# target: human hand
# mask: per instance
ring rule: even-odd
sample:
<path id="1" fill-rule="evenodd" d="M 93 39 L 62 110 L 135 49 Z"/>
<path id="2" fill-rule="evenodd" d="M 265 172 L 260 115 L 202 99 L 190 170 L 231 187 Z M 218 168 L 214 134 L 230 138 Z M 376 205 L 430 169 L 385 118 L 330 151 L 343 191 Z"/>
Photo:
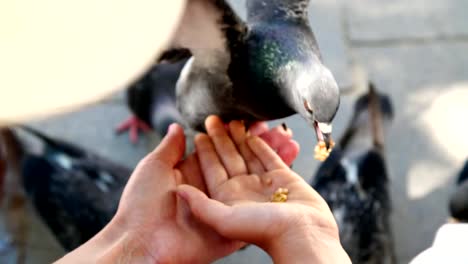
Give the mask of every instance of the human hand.
<path id="1" fill-rule="evenodd" d="M 340 244 L 337 226 L 330 209 L 322 198 L 298 175 L 294 173 L 268 145 L 257 137 L 248 137 L 245 133 L 242 124 L 238 122 L 231 122 L 229 126 L 230 136 L 218 118 L 210 117 L 206 123 L 208 135 L 197 135 L 195 143 L 201 168 L 204 175 L 208 192 L 214 200 L 208 198 L 205 194 L 190 186 L 179 186 L 178 194 L 186 200 L 195 216 L 203 222 L 211 226 L 220 234 L 228 238 L 255 244 L 267 251 L 277 263 L 298 263 L 305 260 L 316 263 L 333 263 L 333 259 L 340 263 L 347 263 L 349 259 Z M 279 188 L 286 188 L 289 192 L 287 203 L 270 203 L 270 197 Z"/>
<path id="2" fill-rule="evenodd" d="M 194 218 L 186 204 L 176 196 L 175 191 L 177 184 L 187 183 L 186 179 L 191 179 L 190 175 L 185 175 L 177 168 L 177 164 L 183 166 L 184 162 L 181 160 L 185 150 L 185 139 L 182 128 L 177 125 L 171 125 L 168 133 L 157 148 L 140 162 L 130 178 L 123 192 L 117 212 L 111 221 L 102 231 L 81 247 L 70 253 L 59 261 L 65 263 L 81 263 L 85 262 L 94 263 L 208 263 L 239 249 L 243 243 L 224 238 L 218 234 L 210 227 Z M 194 171 L 186 171 L 190 173 Z"/>
<path id="3" fill-rule="evenodd" d="M 175 188 L 179 184 L 197 181 L 196 177 L 190 175 L 197 172 L 188 170 L 191 165 L 193 169 L 197 169 L 197 163 L 180 163 L 185 149 L 185 141 L 182 128 L 172 124 L 167 135 L 155 151 L 150 154 L 141 161 L 132 175 L 123 193 L 116 216 L 112 219 L 112 224 L 128 234 L 129 242 L 135 253 L 143 255 L 154 263 L 208 263 L 237 250 L 242 246 L 240 242 L 229 240 L 222 237 L 209 227 L 195 219 L 186 206 L 174 193 Z M 184 171 L 179 170 L 178 166 L 188 169 Z M 199 181 L 196 185 L 204 184 Z"/>
<path id="4" fill-rule="evenodd" d="M 141 161 L 128 182 L 122 197 L 117 214 L 107 226 L 97 235 L 81 247 L 61 259 L 64 263 L 80 262 L 84 259 L 113 263 L 117 260 L 124 262 L 150 262 L 205 263 L 226 255 L 240 248 L 243 243 L 224 238 L 218 234 L 211 228 L 195 219 L 185 203 L 180 201 L 175 195 L 174 190 L 178 184 L 191 184 L 203 190 L 205 186 L 196 153 L 184 160 L 180 161 L 185 148 L 185 142 L 182 129 L 178 126 L 171 126 L 171 129 L 158 148 Z M 260 123 L 252 127 L 251 133 L 260 135 L 281 153 L 286 160 L 293 161 L 298 154 L 298 145 L 291 139 L 292 133 L 286 130 L 275 129 L 269 130 L 265 123 Z"/>

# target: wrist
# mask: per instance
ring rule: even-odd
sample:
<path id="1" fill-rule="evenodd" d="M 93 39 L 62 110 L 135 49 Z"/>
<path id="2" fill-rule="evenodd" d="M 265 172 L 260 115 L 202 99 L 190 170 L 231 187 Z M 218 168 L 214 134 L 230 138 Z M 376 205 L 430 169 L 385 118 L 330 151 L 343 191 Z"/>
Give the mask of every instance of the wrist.
<path id="1" fill-rule="evenodd" d="M 344 250 L 339 239 L 339 232 L 336 224 L 332 225 L 319 225 L 311 223 L 293 224 L 288 230 L 269 243 L 265 250 L 272 258 L 275 264 L 290 263 L 337 263 L 342 264 L 351 262 L 350 258 Z M 302 219 L 308 219 L 306 217 Z"/>
<path id="2" fill-rule="evenodd" d="M 268 253 L 276 264 L 289 263 L 326 263 L 328 264 L 333 263 L 342 264 L 351 263 L 349 257 L 340 244 L 339 240 L 317 235 L 320 237 L 314 238 L 305 238 L 303 237 L 296 240 L 283 241 L 279 240 L 273 246 L 266 251 Z"/>
<path id="3" fill-rule="evenodd" d="M 140 239 L 129 231 L 122 228 L 112 220 L 108 225 L 95 236 L 78 248 L 64 256 L 64 257 L 55 263 L 139 263 L 155 263 L 154 259 L 151 258 Z"/>

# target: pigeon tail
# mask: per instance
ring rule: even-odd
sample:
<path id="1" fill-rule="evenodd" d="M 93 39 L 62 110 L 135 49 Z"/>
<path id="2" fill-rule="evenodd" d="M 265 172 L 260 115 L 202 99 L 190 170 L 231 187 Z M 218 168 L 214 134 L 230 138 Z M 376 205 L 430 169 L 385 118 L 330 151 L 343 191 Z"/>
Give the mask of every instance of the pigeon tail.
<path id="1" fill-rule="evenodd" d="M 356 102 L 354 106 L 354 113 L 349 125 L 338 145 L 344 150 L 345 150 L 354 138 L 364 129 L 370 129 L 370 134 L 372 138 L 372 147 L 382 152 L 383 152 L 385 128 L 389 121 L 393 120 L 393 106 L 390 98 L 385 94 L 379 93 L 373 83 L 369 83 L 368 92 L 360 97 Z"/>
<path id="2" fill-rule="evenodd" d="M 66 153 L 71 156 L 77 157 L 84 156 L 85 152 L 81 149 L 74 145 L 60 140 L 54 139 L 35 129 L 27 126 L 20 126 L 20 129 L 37 138 L 46 146 L 45 152 L 49 152 L 49 151 L 53 153 L 57 151 Z"/>
<path id="3" fill-rule="evenodd" d="M 378 151 L 383 152 L 384 142 L 384 132 L 382 127 L 383 123 L 380 104 L 381 104 L 379 96 L 373 84 L 371 82 L 369 85 L 369 109 L 371 126 L 374 146 Z"/>

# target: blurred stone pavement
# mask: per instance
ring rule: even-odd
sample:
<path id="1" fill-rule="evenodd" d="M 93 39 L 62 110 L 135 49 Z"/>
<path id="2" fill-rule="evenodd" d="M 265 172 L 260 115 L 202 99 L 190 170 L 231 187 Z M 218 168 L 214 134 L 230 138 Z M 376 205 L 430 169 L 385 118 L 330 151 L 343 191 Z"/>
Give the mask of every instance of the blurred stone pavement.
<path id="1" fill-rule="evenodd" d="M 399 0 L 390 1 L 376 0 L 312 0 L 310 6 L 310 20 L 318 41 L 325 62 L 331 69 L 343 90 L 342 103 L 334 124 L 334 137 L 339 139 L 351 115 L 353 102 L 365 89 L 362 85 L 351 85 L 361 81 L 363 72 L 374 82 L 379 90 L 388 93 L 393 100 L 396 116 L 391 130 L 387 137 L 387 158 L 391 181 L 391 189 L 394 209 L 392 219 L 399 263 L 407 263 L 417 254 L 431 244 L 436 230 L 447 218 L 447 199 L 453 189 L 456 173 L 468 156 L 468 123 L 465 118 L 468 114 L 468 46 L 468 0 L 415 0 L 411 1 Z M 129 143 L 128 135 L 114 135 L 114 127 L 129 115 L 123 95 L 119 93 L 111 98 L 76 112 L 35 122 L 34 126 L 54 136 L 73 141 L 114 160 L 132 167 L 160 140 L 154 135 L 147 135 L 135 146 Z M 11 236 L 3 212 L 0 212 L 0 263 L 16 263 L 16 252 L 4 244 L 10 240 L 26 249 L 23 259 L 28 263 L 49 263 L 65 253 L 27 205 L 27 233 L 18 238 Z M 286 118 L 287 125 L 292 128 L 301 147 L 301 153 L 293 168 L 307 180 L 312 177 L 319 163 L 313 159 L 313 148 L 316 143 L 313 130 L 299 117 Z M 271 263 L 269 257 L 260 250 L 252 247 L 217 262 L 218 263 Z M 243 14 L 245 0 L 232 0 L 233 6 Z"/>

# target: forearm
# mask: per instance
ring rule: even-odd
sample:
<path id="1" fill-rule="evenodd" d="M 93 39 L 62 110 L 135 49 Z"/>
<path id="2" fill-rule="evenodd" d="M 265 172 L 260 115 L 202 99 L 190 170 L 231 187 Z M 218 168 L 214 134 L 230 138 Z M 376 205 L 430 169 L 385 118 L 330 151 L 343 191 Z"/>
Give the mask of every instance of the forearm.
<path id="1" fill-rule="evenodd" d="M 98 234 L 80 247 L 69 253 L 59 260 L 55 262 L 56 264 L 75 263 L 154 263 L 154 260 L 150 259 L 146 251 L 139 241 L 127 232 L 119 229 L 111 222 L 108 226 L 107 226 Z"/>

